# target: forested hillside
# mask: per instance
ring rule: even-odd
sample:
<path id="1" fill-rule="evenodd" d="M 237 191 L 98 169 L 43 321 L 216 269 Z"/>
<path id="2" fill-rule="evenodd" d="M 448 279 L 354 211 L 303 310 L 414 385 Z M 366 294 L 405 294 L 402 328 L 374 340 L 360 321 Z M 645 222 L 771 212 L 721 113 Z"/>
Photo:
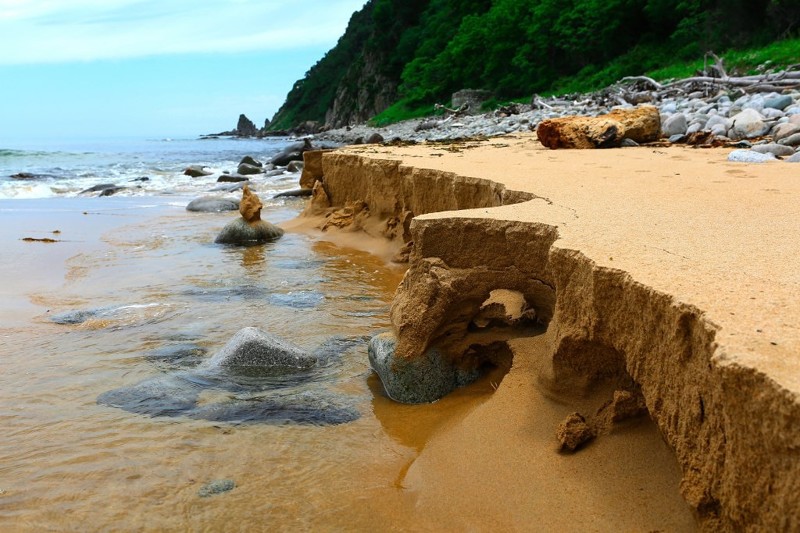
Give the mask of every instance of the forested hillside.
<path id="1" fill-rule="evenodd" d="M 448 103 L 451 93 L 464 88 L 487 89 L 502 100 L 574 86 L 574 80 L 597 87 L 679 61 L 701 57 L 705 51 L 759 45 L 796 35 L 800 29 L 800 0 L 371 0 L 353 16 L 344 35 L 334 47 L 296 83 L 272 123 L 272 129 L 285 129 L 306 121 L 335 126 L 366 120 L 390 106 L 409 110 L 429 108 L 434 103 Z"/>

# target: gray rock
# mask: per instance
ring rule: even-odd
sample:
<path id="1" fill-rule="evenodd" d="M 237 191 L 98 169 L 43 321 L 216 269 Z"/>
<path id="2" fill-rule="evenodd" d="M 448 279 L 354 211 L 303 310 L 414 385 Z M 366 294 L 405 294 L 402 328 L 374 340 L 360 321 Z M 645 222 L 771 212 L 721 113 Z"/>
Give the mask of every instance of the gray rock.
<path id="1" fill-rule="evenodd" d="M 201 487 L 197 494 L 201 497 L 208 497 L 233 490 L 236 486 L 234 481 L 229 479 L 224 479 L 222 480 L 215 480 L 208 483 Z"/>
<path id="2" fill-rule="evenodd" d="M 217 178 L 218 183 L 228 182 L 229 183 L 235 183 L 247 181 L 249 180 L 249 178 L 240 174 L 224 174 Z"/>
<path id="3" fill-rule="evenodd" d="M 239 164 L 245 164 L 258 167 L 263 167 L 263 164 L 254 158 L 248 155 L 243 157 Z"/>
<path id="4" fill-rule="evenodd" d="M 669 139 L 668 139 L 670 143 L 680 143 L 685 142 L 686 138 L 686 134 L 676 134 L 669 136 Z"/>
<path id="5" fill-rule="evenodd" d="M 186 167 L 182 174 L 192 177 L 200 177 L 212 175 L 213 171 L 208 167 L 200 165 L 191 165 Z"/>
<path id="6" fill-rule="evenodd" d="M 287 147 L 281 152 L 273 157 L 270 161 L 271 164 L 278 166 L 287 166 L 292 161 L 303 161 L 303 153 L 306 151 L 312 150 L 313 148 L 309 139 L 305 139 L 304 141 L 293 144 Z"/>
<path id="7" fill-rule="evenodd" d="M 800 124 L 784 123 L 778 125 L 774 128 L 772 132 L 773 140 L 777 142 L 792 135 L 796 133 L 800 133 Z"/>
<path id="8" fill-rule="evenodd" d="M 112 183 L 101 184 L 95 185 L 86 189 L 82 190 L 79 194 L 84 194 L 92 192 L 101 192 L 105 190 L 117 187 L 117 185 Z"/>
<path id="9" fill-rule="evenodd" d="M 747 139 L 758 137 L 766 134 L 769 130 L 769 125 L 764 122 L 763 117 L 756 109 L 748 108 L 732 117 L 732 133 L 734 138 Z"/>
<path id="10" fill-rule="evenodd" d="M 384 140 L 383 136 L 378 133 L 373 133 L 367 137 L 365 141 L 366 144 L 379 144 L 383 142 L 384 142 Z"/>
<path id="11" fill-rule="evenodd" d="M 751 150 L 739 149 L 741 150 L 735 150 L 729 154 L 728 161 L 734 162 L 753 163 L 762 163 L 777 160 L 773 154 L 769 153 L 764 154 Z"/>
<path id="12" fill-rule="evenodd" d="M 677 135 L 682 135 L 686 133 L 687 129 L 687 121 L 686 116 L 682 113 L 675 113 L 667 118 L 663 125 L 662 130 L 665 136 L 670 137 Z"/>
<path id="13" fill-rule="evenodd" d="M 256 367 L 268 369 L 308 369 L 314 367 L 317 363 L 317 358 L 293 344 L 253 327 L 248 327 L 240 330 L 229 340 L 227 344 L 206 363 L 202 368 L 215 368 L 238 369 L 244 367 Z"/>
<path id="14" fill-rule="evenodd" d="M 221 231 L 215 239 L 215 243 L 220 244 L 252 245 L 276 240 L 283 235 L 284 230 L 264 220 L 249 223 L 241 217 L 227 224 Z"/>
<path id="15" fill-rule="evenodd" d="M 296 189 L 282 192 L 275 195 L 274 198 L 287 197 L 304 197 L 311 196 L 313 190 L 309 188 L 299 188 L 301 189 Z"/>
<path id="16" fill-rule="evenodd" d="M 478 370 L 466 370 L 455 367 L 445 360 L 436 350 L 430 349 L 415 359 L 395 358 L 396 339 L 392 333 L 383 333 L 375 336 L 369 341 L 368 352 L 370 364 L 380 378 L 389 397 L 398 402 L 411 404 L 428 403 L 438 400 L 455 389 L 473 382 L 479 375 Z"/>
<path id="17" fill-rule="evenodd" d="M 800 132 L 788 136 L 778 141 L 780 144 L 793 147 L 800 146 Z"/>
<path id="18" fill-rule="evenodd" d="M 253 175 L 263 173 L 264 171 L 262 167 L 249 164 L 245 163 L 241 163 L 237 168 L 237 172 L 242 175 Z"/>
<path id="19" fill-rule="evenodd" d="M 186 207 L 186 211 L 199 212 L 213 212 L 234 211 L 239 209 L 239 201 L 225 198 L 208 196 L 210 197 L 203 197 L 192 200 Z"/>
<path id="20" fill-rule="evenodd" d="M 784 117 L 784 113 L 777 109 L 770 108 L 766 108 L 761 111 L 762 115 L 767 119 L 775 120 Z"/>
<path id="21" fill-rule="evenodd" d="M 242 189 L 246 185 L 250 186 L 252 191 L 252 184 L 248 181 L 242 181 L 228 184 L 224 184 L 216 186 L 210 189 L 211 192 L 222 191 L 230 192 Z"/>
<path id="22" fill-rule="evenodd" d="M 293 173 L 302 171 L 304 167 L 304 162 L 302 161 L 292 161 L 287 165 L 286 170 L 289 172 L 293 172 Z"/>
<path id="23" fill-rule="evenodd" d="M 627 138 L 623 138 L 621 142 L 621 147 L 635 147 L 640 146 L 637 142 L 631 139 Z"/>
<path id="24" fill-rule="evenodd" d="M 774 143 L 770 143 L 766 144 L 754 145 L 751 150 L 764 154 L 769 153 L 779 157 L 783 157 L 790 156 L 794 154 L 794 150 L 792 147 Z"/>
<path id="25" fill-rule="evenodd" d="M 775 97 L 769 98 L 764 101 L 764 108 L 769 108 L 773 109 L 782 110 L 792 105 L 794 102 L 791 96 L 787 95 L 780 95 Z"/>
<path id="26" fill-rule="evenodd" d="M 787 159 L 786 160 L 787 162 L 794 163 L 800 163 L 800 152 L 796 152 L 796 153 Z"/>

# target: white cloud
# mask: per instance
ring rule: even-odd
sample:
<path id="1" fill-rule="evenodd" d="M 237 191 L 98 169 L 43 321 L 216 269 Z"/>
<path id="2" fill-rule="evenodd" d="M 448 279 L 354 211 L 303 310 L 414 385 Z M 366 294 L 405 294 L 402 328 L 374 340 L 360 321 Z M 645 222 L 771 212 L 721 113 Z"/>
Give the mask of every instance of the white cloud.
<path id="1" fill-rule="evenodd" d="M 301 2 L 266 0 L 148 0 L 0 0 L 0 61 L 0 65 L 67 62 L 126 58 L 183 53 L 223 53 L 294 48 L 310 45 L 333 44 L 343 32 L 352 13 L 363 6 L 365 0 L 305 0 Z"/>

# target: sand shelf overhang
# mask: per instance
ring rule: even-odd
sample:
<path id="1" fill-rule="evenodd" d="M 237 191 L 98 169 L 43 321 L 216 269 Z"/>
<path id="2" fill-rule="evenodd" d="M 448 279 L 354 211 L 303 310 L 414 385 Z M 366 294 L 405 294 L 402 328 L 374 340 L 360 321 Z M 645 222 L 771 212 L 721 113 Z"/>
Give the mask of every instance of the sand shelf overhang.
<path id="1" fill-rule="evenodd" d="M 323 154 L 323 189 L 332 208 L 360 201 L 367 213 L 361 227 L 413 242 L 408 273 L 398 289 L 391 313 L 398 357 L 415 358 L 440 342 L 460 319 L 462 329 L 493 289 L 520 291 L 550 329 L 553 363 L 599 376 L 624 371 L 641 387 L 650 415 L 675 453 L 683 472 L 682 494 L 705 522 L 731 528 L 750 527 L 792 529 L 800 528 L 800 401 L 800 263 L 800 166 L 781 163 L 755 165 L 726 162 L 727 151 L 645 147 L 615 150 L 547 151 L 527 135 L 482 142 L 398 147 L 353 147 Z M 388 231 L 410 215 L 414 217 L 403 231 Z M 381 221 L 370 226 L 366 217 Z"/>

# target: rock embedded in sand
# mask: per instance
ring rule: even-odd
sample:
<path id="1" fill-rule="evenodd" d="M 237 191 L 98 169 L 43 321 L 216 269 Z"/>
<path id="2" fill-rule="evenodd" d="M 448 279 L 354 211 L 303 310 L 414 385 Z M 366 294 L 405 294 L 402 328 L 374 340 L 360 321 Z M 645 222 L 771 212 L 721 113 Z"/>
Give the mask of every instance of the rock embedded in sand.
<path id="1" fill-rule="evenodd" d="M 393 334 L 388 332 L 376 335 L 369 342 L 368 353 L 370 364 L 380 378 L 387 394 L 393 400 L 408 404 L 430 403 L 439 399 L 457 388 L 473 382 L 479 375 L 477 370 L 461 368 L 451 364 L 434 349 L 430 349 L 418 357 L 413 358 L 395 357 L 396 340 Z"/>
<path id="2" fill-rule="evenodd" d="M 595 437 L 594 431 L 586 422 L 585 417 L 576 412 L 567 416 L 565 420 L 559 424 L 556 433 L 556 437 L 560 444 L 562 450 L 574 451 L 587 442 Z"/>
<path id="3" fill-rule="evenodd" d="M 203 498 L 212 496 L 233 490 L 236 486 L 234 481 L 229 479 L 224 479 L 222 480 L 215 480 L 206 484 L 198 491 L 198 495 Z"/>
<path id="4" fill-rule="evenodd" d="M 655 106 L 642 106 L 634 109 L 618 110 L 598 117 L 576 116 L 545 120 L 540 123 L 537 129 L 537 135 L 541 143 L 551 149 L 566 148 L 575 148 L 582 149 L 619 147 L 624 137 L 640 143 L 652 142 L 659 138 L 661 131 L 660 114 Z"/>

